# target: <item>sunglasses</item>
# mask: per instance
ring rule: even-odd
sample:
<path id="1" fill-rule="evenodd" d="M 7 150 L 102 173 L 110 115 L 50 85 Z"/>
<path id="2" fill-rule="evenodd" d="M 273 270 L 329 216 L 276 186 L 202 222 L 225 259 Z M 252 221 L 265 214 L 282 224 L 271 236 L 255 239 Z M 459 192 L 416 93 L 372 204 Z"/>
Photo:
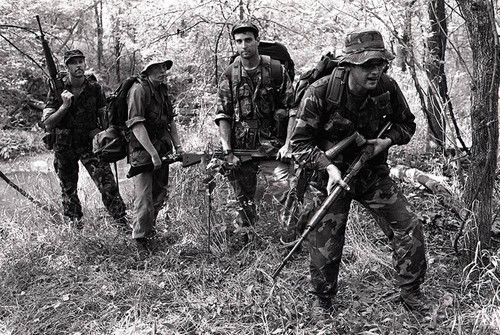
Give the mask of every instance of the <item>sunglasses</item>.
<path id="1" fill-rule="evenodd" d="M 382 71 L 388 66 L 388 62 L 383 60 L 378 60 L 376 61 L 369 61 L 362 64 L 358 65 L 364 72 L 370 72 L 374 70 L 375 69 L 378 71 Z"/>

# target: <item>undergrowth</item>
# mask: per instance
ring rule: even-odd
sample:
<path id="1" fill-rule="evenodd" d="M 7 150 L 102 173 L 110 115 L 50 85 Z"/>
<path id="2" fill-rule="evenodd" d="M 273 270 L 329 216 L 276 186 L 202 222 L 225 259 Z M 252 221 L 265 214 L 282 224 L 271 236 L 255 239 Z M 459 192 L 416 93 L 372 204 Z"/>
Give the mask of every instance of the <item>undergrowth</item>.
<path id="1" fill-rule="evenodd" d="M 500 334 L 499 284 L 500 253 L 492 249 L 482 259 L 489 259 L 488 264 L 471 264 L 462 271 L 451 246 L 459 226 L 456 218 L 442 206 L 436 197 L 415 185 L 401 182 L 402 187 L 424 222 L 429 265 L 428 275 L 423 289 L 435 308 L 428 319 L 421 319 L 406 311 L 397 300 L 398 292 L 394 285 L 390 245 L 381 231 L 361 207 L 354 205 L 351 211 L 340 276 L 340 290 L 336 300 L 337 312 L 328 319 L 313 323 L 309 317 L 312 298 L 308 292 L 307 241 L 274 283 L 270 275 L 289 251 L 278 242 L 281 230 L 277 220 L 278 203 L 265 194 L 259 204 L 259 221 L 254 230 L 258 237 L 252 245 L 242 248 L 235 241 L 233 221 L 237 215 L 231 188 L 225 178 L 217 174 L 215 179 L 216 187 L 210 199 L 203 180 L 206 176 L 204 164 L 183 169 L 178 164 L 171 167 L 171 181 L 167 203 L 158 220 L 159 236 L 153 244 L 154 254 L 144 261 L 139 260 L 132 239 L 114 228 L 102 205 L 99 194 L 86 173 L 80 173 L 79 193 L 85 210 L 84 230 L 74 230 L 60 215 L 59 190 L 52 171 L 18 175 L 17 182 L 30 188 L 33 197 L 50 203 L 52 214 L 37 208 L 19 197 L 15 205 L 1 209 L 0 217 L 0 334 L 71 334 L 75 335 L 100 334 L 356 334 Z M 131 180 L 122 179 L 121 191 L 129 209 L 132 205 Z M 471 270 L 478 276 L 472 281 Z"/>

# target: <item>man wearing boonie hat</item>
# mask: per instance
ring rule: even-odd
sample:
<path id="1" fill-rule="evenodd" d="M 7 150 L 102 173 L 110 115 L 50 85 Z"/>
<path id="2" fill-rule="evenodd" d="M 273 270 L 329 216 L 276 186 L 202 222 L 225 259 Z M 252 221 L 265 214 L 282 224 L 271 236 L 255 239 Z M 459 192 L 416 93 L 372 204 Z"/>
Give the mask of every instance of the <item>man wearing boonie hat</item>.
<path id="1" fill-rule="evenodd" d="M 120 195 L 109 164 L 101 161 L 92 153 L 92 139 L 102 128 L 99 119 L 105 113 L 106 99 L 102 88 L 93 75 L 88 77 L 85 74 L 86 65 L 84 53 L 77 49 L 64 52 L 64 62 L 67 69 L 67 75 L 63 79 L 64 90 L 58 98 L 52 90 L 43 113 L 42 120 L 47 130 L 53 130 L 55 134 L 55 140 L 53 145 L 54 155 L 54 167 L 60 182 L 62 192 L 63 214 L 70 219 L 72 225 L 79 229 L 83 228 L 83 213 L 77 190 L 79 165 L 79 160 L 86 169 L 102 195 L 102 200 L 107 210 L 113 217 L 117 226 L 124 230 L 129 229 L 125 205 Z"/>
<path id="2" fill-rule="evenodd" d="M 425 245 L 421 222 L 414 213 L 411 205 L 390 176 L 387 162 L 388 150 L 392 145 L 402 145 L 409 142 L 416 129 L 414 117 L 396 81 L 384 73 L 394 56 L 385 48 L 381 33 L 375 30 L 362 30 L 349 33 L 345 40 L 344 54 L 332 77 L 326 76 L 313 83 L 306 92 L 299 107 L 296 126 L 291 139 L 294 157 L 307 168 L 315 170 L 318 177 L 312 185 L 319 193 L 316 203 L 321 203 L 337 183 L 345 189 L 329 209 L 328 213 L 310 236 L 310 259 L 311 291 L 315 296 L 313 316 L 324 316 L 333 312 L 333 300 L 338 290 L 338 278 L 349 210 L 352 200 L 356 200 L 377 218 L 377 222 L 391 242 L 397 284 L 403 304 L 407 309 L 422 313 L 429 310 L 420 290 L 426 271 Z M 353 145 L 343 152 L 343 160 L 334 164 L 326 156 L 320 144 L 325 140 L 335 143 L 355 132 L 362 134 L 374 148 L 373 156 L 366 163 L 353 181 L 348 186 L 341 178 L 362 148 Z M 345 84 L 340 86 L 341 102 L 332 110 L 327 109 L 326 93 L 329 82 L 338 71 L 344 71 Z M 393 125 L 379 138 L 374 139 L 389 120 Z"/>
<path id="3" fill-rule="evenodd" d="M 127 126 L 131 131 L 129 146 L 129 163 L 134 167 L 153 163 L 154 171 L 142 172 L 134 177 L 134 204 L 132 224 L 133 231 L 132 236 L 135 240 L 140 256 L 145 257 L 149 253 L 148 240 L 156 234 L 155 227 L 157 215 L 163 207 L 167 192 L 169 169 L 169 164 L 162 164 L 161 158 L 174 152 L 181 155 L 183 151 L 174 119 L 174 113 L 172 104 L 168 96 L 168 90 L 165 81 L 167 76 L 166 71 L 172 67 L 173 61 L 166 59 L 153 59 L 146 64 L 142 70 L 138 82 L 134 83 L 130 89 L 127 96 L 128 114 Z"/>

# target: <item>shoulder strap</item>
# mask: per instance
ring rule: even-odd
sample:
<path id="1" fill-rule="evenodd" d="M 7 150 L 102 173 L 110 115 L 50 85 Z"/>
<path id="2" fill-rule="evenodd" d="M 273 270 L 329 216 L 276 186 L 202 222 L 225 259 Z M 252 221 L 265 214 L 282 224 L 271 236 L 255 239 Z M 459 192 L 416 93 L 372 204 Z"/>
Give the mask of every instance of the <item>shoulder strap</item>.
<path id="1" fill-rule="evenodd" d="M 270 74 L 271 79 L 270 77 L 271 86 L 272 84 L 274 90 L 277 91 L 277 88 L 281 87 L 283 79 L 282 68 L 281 63 L 277 60 L 271 58 L 270 56 L 266 55 L 261 55 L 261 59 L 263 67 L 264 67 L 266 72 Z"/>
<path id="2" fill-rule="evenodd" d="M 281 87 L 283 80 L 282 66 L 280 62 L 277 60 L 271 59 L 271 65 L 270 63 L 271 69 L 271 76 L 273 80 L 275 87 Z"/>
<path id="3" fill-rule="evenodd" d="M 346 82 L 348 75 L 348 70 L 344 67 L 336 67 L 330 76 L 325 97 L 327 104 L 327 110 L 331 111 L 336 108 L 340 104 L 345 87 Z"/>
<path id="4" fill-rule="evenodd" d="M 234 83 L 239 84 L 240 80 L 240 72 L 241 74 L 240 67 L 241 67 L 240 60 L 240 56 L 237 56 L 231 64 L 225 69 L 224 73 L 227 79 L 230 80 L 232 86 Z"/>
<path id="5" fill-rule="evenodd" d="M 136 76 L 136 82 L 140 83 L 141 85 L 144 89 L 146 93 L 146 105 L 149 105 L 151 101 L 151 94 L 152 94 L 150 85 L 147 79 L 144 79 L 138 76 L 137 78 Z"/>

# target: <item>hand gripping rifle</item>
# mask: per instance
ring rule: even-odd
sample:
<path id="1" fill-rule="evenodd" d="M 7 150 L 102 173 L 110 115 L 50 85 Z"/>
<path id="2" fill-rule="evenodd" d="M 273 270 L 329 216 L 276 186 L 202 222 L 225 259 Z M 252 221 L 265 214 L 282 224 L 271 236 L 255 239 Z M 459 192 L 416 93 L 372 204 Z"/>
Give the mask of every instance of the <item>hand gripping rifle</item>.
<path id="1" fill-rule="evenodd" d="M 275 279 L 304 240 L 308 235 L 321 221 L 327 213 L 330 207 L 337 199 L 343 191 L 343 188 L 337 184 L 319 208 L 308 222 L 306 228 L 291 250 L 271 276 Z M 374 149 L 374 145 L 365 145 L 360 153 L 350 166 L 343 179 L 346 184 L 350 183 L 368 160 L 372 157 Z M 356 136 L 361 136 L 355 132 L 355 133 L 337 144 L 331 150 L 335 149 L 335 155 L 336 155 L 351 143 L 356 140 Z M 379 133 L 376 138 L 379 138 L 390 127 L 392 123 L 388 122 Z"/>
<path id="2" fill-rule="evenodd" d="M 42 45 L 46 62 L 47 69 L 49 74 L 49 81 L 52 92 L 54 92 L 55 99 L 62 104 L 61 94 L 64 89 L 64 85 L 61 76 L 56 67 L 52 53 L 48 42 L 45 38 L 41 24 L 40 20 L 39 15 L 36 15 L 36 19 L 39 27 L 40 33 L 40 38 Z M 52 150 L 55 137 L 55 132 L 45 130 L 45 133 L 42 139 L 47 149 Z"/>

